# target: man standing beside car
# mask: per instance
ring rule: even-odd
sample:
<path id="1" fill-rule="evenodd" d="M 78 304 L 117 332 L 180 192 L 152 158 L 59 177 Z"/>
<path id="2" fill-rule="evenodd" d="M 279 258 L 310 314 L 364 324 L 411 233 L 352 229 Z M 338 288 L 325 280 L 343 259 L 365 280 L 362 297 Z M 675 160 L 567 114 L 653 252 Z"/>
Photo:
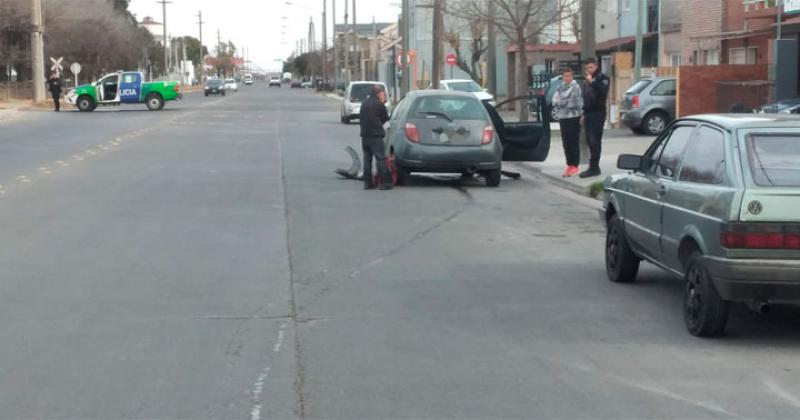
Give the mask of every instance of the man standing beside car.
<path id="1" fill-rule="evenodd" d="M 386 99 L 386 93 L 381 85 L 374 85 L 372 94 L 361 106 L 359 115 L 360 129 L 362 140 L 364 189 L 369 190 L 377 187 L 381 190 L 392 190 L 392 178 L 387 166 L 384 140 L 385 134 L 383 126 L 389 119 L 387 109 L 385 105 Z M 380 176 L 380 185 L 376 186 L 373 182 L 372 171 L 372 164 L 373 156 L 376 161 L 377 170 Z"/>
<path id="2" fill-rule="evenodd" d="M 602 148 L 602 140 L 606 114 L 606 103 L 610 86 L 610 79 L 600 71 L 595 58 L 589 58 L 584 61 L 586 75 L 583 87 L 583 105 L 584 115 L 582 120 L 590 153 L 590 160 L 588 169 L 580 173 L 580 178 L 596 177 L 602 174 L 599 166 Z"/>

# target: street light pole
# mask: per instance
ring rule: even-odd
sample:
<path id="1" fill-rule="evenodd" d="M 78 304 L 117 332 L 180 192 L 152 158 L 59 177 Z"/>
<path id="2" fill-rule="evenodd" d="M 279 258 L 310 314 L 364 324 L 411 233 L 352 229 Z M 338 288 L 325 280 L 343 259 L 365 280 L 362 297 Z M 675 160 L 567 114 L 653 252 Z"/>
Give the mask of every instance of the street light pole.
<path id="1" fill-rule="evenodd" d="M 328 71 L 327 60 L 328 54 L 327 43 L 327 0 L 323 0 L 322 19 L 322 54 L 321 52 L 322 67 L 323 91 L 328 81 Z"/>
<path id="2" fill-rule="evenodd" d="M 410 35 L 410 11 L 409 0 L 402 0 L 402 44 L 401 61 L 402 73 L 401 96 L 404 97 L 409 92 L 411 87 L 410 78 L 410 64 L 408 59 L 410 43 L 409 39 Z"/>
<path id="3" fill-rule="evenodd" d="M 339 67 L 339 62 L 338 45 L 336 33 L 336 0 L 332 0 L 332 22 L 333 44 L 334 67 L 333 84 L 334 82 L 333 90 L 338 89 Z"/>
<path id="4" fill-rule="evenodd" d="M 156 2 L 162 5 L 163 23 L 163 36 L 164 58 L 164 75 L 166 79 L 169 71 L 169 65 L 168 67 L 169 59 L 168 41 L 167 34 L 167 20 L 166 5 L 173 2 L 166 0 L 160 0 Z"/>
<path id="5" fill-rule="evenodd" d="M 497 94 L 497 49 L 495 17 L 496 11 L 496 5 L 494 0 L 489 0 L 488 9 L 489 18 L 488 23 L 488 48 L 487 52 L 488 56 L 488 66 L 487 70 L 488 88 L 491 93 L 496 96 Z"/>
<path id="6" fill-rule="evenodd" d="M 203 49 L 203 24 L 205 23 L 202 19 L 202 11 L 199 11 L 198 14 L 199 35 L 200 49 L 199 53 L 200 55 L 200 67 L 199 82 L 204 84 L 205 74 L 205 59 Z"/>
<path id="7" fill-rule="evenodd" d="M 432 33 L 433 41 L 432 54 L 433 56 L 431 81 L 432 89 L 438 89 L 442 74 L 443 61 L 442 46 L 441 40 L 443 35 L 443 18 L 442 14 L 443 10 L 442 0 L 434 0 L 433 7 L 433 24 Z"/>
<path id="8" fill-rule="evenodd" d="M 353 57 L 354 65 L 354 69 L 353 73 L 356 75 L 355 80 L 361 80 L 360 71 L 359 72 L 360 67 L 358 57 L 359 59 L 359 39 L 357 26 L 356 11 L 356 4 L 357 0 L 352 0 L 353 2 L 352 8 L 353 12 L 353 19 L 352 23 L 353 31 L 353 41 L 354 59 Z"/>
<path id="9" fill-rule="evenodd" d="M 31 22 L 32 26 L 31 39 L 31 47 L 32 71 L 34 102 L 40 102 L 45 100 L 45 89 L 44 64 L 43 33 L 42 10 L 41 0 L 32 0 L 32 15 Z"/>

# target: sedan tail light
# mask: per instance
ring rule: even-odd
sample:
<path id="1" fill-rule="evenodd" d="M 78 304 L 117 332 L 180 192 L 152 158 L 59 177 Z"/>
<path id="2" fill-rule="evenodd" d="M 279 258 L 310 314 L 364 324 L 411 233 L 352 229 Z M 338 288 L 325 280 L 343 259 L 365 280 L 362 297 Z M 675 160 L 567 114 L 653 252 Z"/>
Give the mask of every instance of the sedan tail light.
<path id="1" fill-rule="evenodd" d="M 488 125 L 486 126 L 485 126 L 482 133 L 482 137 L 481 144 L 484 145 L 490 144 L 493 140 L 495 132 L 494 128 L 492 125 Z"/>
<path id="2" fill-rule="evenodd" d="M 640 106 L 640 99 L 639 95 L 635 95 L 632 99 L 632 106 L 634 109 L 638 109 Z"/>
<path id="3" fill-rule="evenodd" d="M 786 250 L 800 250 L 800 227 L 794 226 L 775 224 L 731 224 L 725 226 L 722 231 L 720 240 L 723 247 L 730 249 L 763 249 Z"/>
<path id="4" fill-rule="evenodd" d="M 409 140 L 414 143 L 420 143 L 420 136 L 419 131 L 416 125 L 412 123 L 407 123 L 405 127 L 405 134 L 408 139 Z"/>

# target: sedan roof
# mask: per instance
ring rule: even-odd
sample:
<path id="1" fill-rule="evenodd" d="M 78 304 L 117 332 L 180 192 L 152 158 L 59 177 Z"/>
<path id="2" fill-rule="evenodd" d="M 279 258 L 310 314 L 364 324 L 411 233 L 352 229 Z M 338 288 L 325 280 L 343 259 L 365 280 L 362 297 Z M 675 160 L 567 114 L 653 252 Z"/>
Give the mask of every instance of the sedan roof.
<path id="1" fill-rule="evenodd" d="M 730 130 L 754 128 L 796 128 L 800 129 L 800 116 L 783 114 L 707 114 L 691 116 L 680 119 L 686 121 L 693 121 L 706 122 L 717 125 L 725 129 Z"/>

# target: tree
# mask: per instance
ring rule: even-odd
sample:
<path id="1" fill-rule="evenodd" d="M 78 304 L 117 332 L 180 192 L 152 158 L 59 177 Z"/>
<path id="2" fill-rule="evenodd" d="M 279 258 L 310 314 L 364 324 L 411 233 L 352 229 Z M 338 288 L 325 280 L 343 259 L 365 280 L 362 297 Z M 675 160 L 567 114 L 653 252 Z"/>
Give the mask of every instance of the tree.
<path id="1" fill-rule="evenodd" d="M 445 13 L 457 19 L 449 21 L 449 30 L 444 32 L 443 37 L 454 51 L 456 56 L 457 66 L 479 84 L 483 84 L 483 72 L 481 66 L 481 57 L 486 53 L 488 46 L 485 36 L 488 20 L 485 16 L 488 4 L 486 0 L 462 0 L 449 2 Z M 468 61 L 461 49 L 462 33 L 468 30 L 470 37 Z M 470 13 L 477 10 L 481 10 L 479 14 Z M 470 19 L 461 17 L 466 15 L 471 15 Z"/>
<path id="2" fill-rule="evenodd" d="M 30 70 L 30 5 L 23 0 L 2 0 L 0 4 L 0 81 L 5 81 L 9 79 L 9 70 L 13 68 L 18 72 L 18 77 L 22 80 L 29 78 Z"/>
<path id="3" fill-rule="evenodd" d="M 516 63 L 515 96 L 522 97 L 527 95 L 528 83 L 528 58 L 526 52 L 526 45 L 538 43 L 541 36 L 546 28 L 563 20 L 569 16 L 578 0 L 486 0 L 473 2 L 469 1 L 462 1 L 462 7 L 455 11 L 457 15 L 466 19 L 483 19 L 487 22 L 492 21 L 498 30 L 514 44 L 518 52 Z M 519 107 L 519 115 L 520 121 L 528 121 L 527 107 Z M 487 6 L 489 2 L 493 2 L 496 10 L 494 16 L 489 15 Z"/>

